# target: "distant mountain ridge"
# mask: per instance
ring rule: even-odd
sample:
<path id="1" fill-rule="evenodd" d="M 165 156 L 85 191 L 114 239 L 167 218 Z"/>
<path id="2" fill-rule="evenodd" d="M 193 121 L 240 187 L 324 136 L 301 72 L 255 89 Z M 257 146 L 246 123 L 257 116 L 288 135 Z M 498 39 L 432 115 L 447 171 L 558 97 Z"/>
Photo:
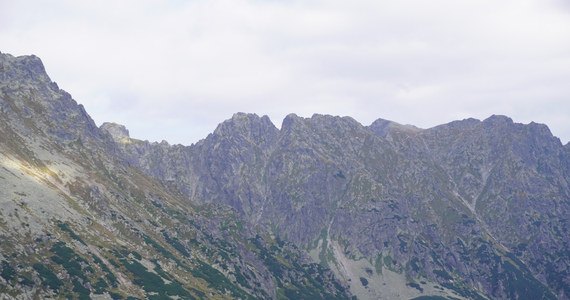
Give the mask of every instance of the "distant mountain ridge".
<path id="1" fill-rule="evenodd" d="M 191 146 L 151 143 L 130 138 L 124 126 L 108 122 L 97 128 L 81 106 L 49 80 L 38 58 L 30 57 L 16 58 L 2 54 L 0 74 L 2 115 L 0 144 L 5 157 L 15 157 L 32 165 L 65 174 L 65 165 L 81 165 L 71 168 L 79 173 L 98 174 L 104 178 L 69 181 L 60 178 L 70 198 L 91 208 L 95 198 L 99 207 L 112 206 L 99 212 L 102 226 L 111 230 L 121 220 L 106 226 L 105 219 L 123 215 L 130 227 L 121 229 L 121 238 L 134 247 L 141 240 L 152 247 L 142 253 L 151 263 L 157 248 L 145 236 L 164 249 L 191 251 L 196 243 L 211 247 L 218 257 L 204 248 L 191 253 L 190 263 L 196 264 L 196 257 L 228 278 L 232 297 L 249 294 L 256 297 L 283 298 L 348 297 L 352 294 L 361 299 L 409 299 L 422 296 L 432 296 L 447 299 L 568 299 L 570 292 L 570 260 L 568 226 L 570 211 L 570 144 L 563 145 L 543 124 L 519 124 L 504 116 L 492 116 L 485 120 L 467 119 L 425 129 L 380 119 L 366 127 L 351 118 L 315 114 L 310 119 L 288 114 L 279 130 L 266 116 L 237 113 L 204 139 Z M 130 264 L 143 263 L 131 254 L 119 264 L 118 272 L 128 278 Z M 151 215 L 183 215 L 191 223 L 164 223 Z M 303 258 L 303 251 L 320 264 L 317 283 L 305 278 L 318 269 Z M 190 282 L 184 283 L 176 277 L 189 294 L 199 298 L 203 289 L 193 292 L 199 284 Z M 7 198 L 13 188 L 4 183 L 6 203 L 19 203 Z M 111 290 L 128 295 L 127 284 Z M 3 229 L 2 234 L 19 240 L 18 235 Z M 223 289 L 210 285 L 209 293 L 220 293 Z M 188 230 L 180 232 L 175 224 L 186 224 Z M 3 254 L 0 258 L 12 267 L 12 261 Z M 301 250 L 295 252 L 284 241 L 290 242 Z M 247 265 L 255 276 L 241 272 Z M 233 228 L 231 236 L 224 234 L 224 228 Z M 2 216 L 15 213 L 4 207 Z M 83 229 L 85 221 L 78 222 L 77 229 Z M 40 280 L 41 275 L 31 275 L 31 280 Z M 222 226 L 229 215 L 231 225 Z M 168 196 L 157 197 L 155 189 Z M 335 276 L 327 272 L 323 267 L 333 269 Z M 137 184 L 143 179 L 152 186 Z M 4 171 L 0 176 L 15 178 Z M 166 266 L 160 261 L 153 266 Z"/>
<path id="2" fill-rule="evenodd" d="M 373 283 L 378 274 L 371 274 L 365 270 L 386 270 L 405 275 L 408 284 L 425 279 L 449 286 L 449 280 L 469 279 L 453 287 L 456 291 L 465 287 L 482 286 L 463 295 L 470 297 L 489 296 L 493 298 L 531 297 L 568 297 L 568 286 L 568 215 L 570 194 L 568 186 L 569 158 L 566 149 L 545 125 L 533 123 L 526 125 L 514 123 L 509 117 L 493 116 L 483 121 L 468 119 L 423 130 L 380 119 L 366 128 L 351 118 L 319 115 L 306 119 L 292 114 L 286 117 L 280 131 L 265 117 L 239 113 L 223 123 L 207 138 L 190 147 L 150 144 L 146 142 L 122 144 L 122 151 L 132 158 L 130 162 L 156 178 L 176 183 L 182 192 L 199 202 L 213 202 L 228 204 L 255 222 L 270 228 L 276 233 L 313 253 L 315 258 L 337 270 L 337 275 L 346 279 L 356 291 L 360 276 Z M 370 285 L 355 293 L 362 298 L 394 297 L 377 290 L 373 291 Z M 370 262 L 350 272 L 351 266 L 339 266 L 339 261 L 347 261 L 343 255 L 358 262 L 362 257 Z M 514 268 L 517 272 L 499 273 L 498 269 Z M 434 256 L 433 249 L 443 245 Z M 519 290 L 523 286 L 534 290 Z"/>

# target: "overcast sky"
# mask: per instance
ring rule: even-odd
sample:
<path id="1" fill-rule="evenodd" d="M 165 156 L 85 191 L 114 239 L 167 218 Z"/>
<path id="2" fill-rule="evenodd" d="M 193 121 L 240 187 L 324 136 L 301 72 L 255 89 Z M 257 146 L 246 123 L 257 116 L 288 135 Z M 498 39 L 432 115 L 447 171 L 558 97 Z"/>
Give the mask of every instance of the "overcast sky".
<path id="1" fill-rule="evenodd" d="M 52 80 L 84 106 L 97 124 L 112 121 L 126 125 L 132 137 L 188 145 L 206 137 L 221 122 L 236 112 L 250 112 L 269 116 L 278 127 L 289 112 L 308 117 L 315 113 L 351 116 L 366 126 L 380 118 L 425 128 L 469 117 L 484 119 L 493 114 L 509 115 L 516 122 L 527 123 L 533 121 L 546 124 L 565 143 L 570 140 L 570 6 L 566 0 L 397 0 L 350 0 L 283 1 L 269 0 L 120 0 L 79 1 L 75 0 L 34 1 L 24 0 L 0 0 L 0 51 L 16 55 L 35 54 L 41 58 Z"/>

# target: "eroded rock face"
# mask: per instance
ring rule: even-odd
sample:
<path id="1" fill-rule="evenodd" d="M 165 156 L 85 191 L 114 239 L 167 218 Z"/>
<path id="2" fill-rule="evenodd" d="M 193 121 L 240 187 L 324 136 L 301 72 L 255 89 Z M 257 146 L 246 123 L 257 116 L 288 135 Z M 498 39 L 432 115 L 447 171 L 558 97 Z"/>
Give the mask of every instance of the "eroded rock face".
<path id="1" fill-rule="evenodd" d="M 50 81 L 37 58 L 16 58 L 0 54 L 2 61 L 0 76 L 2 116 L 0 142 L 15 161 L 36 162 L 35 167 L 82 175 L 51 181 L 54 186 L 69 186 L 69 197 L 96 211 L 96 216 L 85 217 L 71 206 L 46 211 L 79 224 L 99 223 L 129 247 L 138 243 L 152 244 L 142 233 L 170 251 L 185 256 L 173 244 L 217 269 L 236 286 L 257 297 L 299 296 L 291 293 L 309 291 L 295 286 L 307 275 L 319 272 L 323 288 L 319 295 L 348 296 L 330 274 L 307 262 L 307 257 L 287 246 L 286 241 L 292 242 L 324 266 L 329 266 L 360 299 L 411 298 L 424 295 L 451 296 L 458 298 L 567 299 L 570 294 L 568 217 L 570 213 L 570 145 L 564 145 L 542 124 L 518 124 L 503 116 L 493 116 L 485 120 L 466 119 L 424 130 L 381 119 L 365 127 L 352 118 L 321 115 L 304 118 L 292 114 L 286 117 L 278 130 L 266 116 L 237 113 L 204 139 L 192 146 L 172 145 L 131 139 L 123 126 L 109 123 L 98 128 L 80 106 Z M 150 261 L 158 248 L 150 247 L 143 256 Z M 58 215 L 59 210 L 73 212 L 70 216 Z M 239 252 L 239 259 L 223 257 Z M 207 291 L 217 294 L 220 290 L 213 287 Z M 13 160 L 5 160 L 4 166 L 13 165 Z M 4 171 L 0 176 L 17 178 Z"/>
<path id="2" fill-rule="evenodd" d="M 428 142 L 437 160 L 449 175 L 460 198 L 470 206 L 486 229 L 489 234 L 526 264 L 540 281 L 546 282 L 562 297 L 567 297 L 569 292 L 568 271 L 568 253 L 564 254 L 569 245 L 568 235 L 561 232 L 568 230 L 568 216 L 570 193 L 568 172 L 570 160 L 559 139 L 553 136 L 545 125 L 533 123 L 526 125 L 513 123 L 508 117 L 493 116 L 455 135 L 449 126 L 441 126 L 426 133 Z M 554 257 L 562 260 L 553 262 Z"/>
<path id="3" fill-rule="evenodd" d="M 252 227 L 245 218 L 226 205 L 212 203 L 199 205 L 169 186 L 169 182 L 156 180 L 131 165 L 135 162 L 143 165 L 143 152 L 145 166 L 161 166 L 162 161 L 177 161 L 176 151 L 185 151 L 183 147 L 131 140 L 124 126 L 107 123 L 98 128 L 80 105 L 50 80 L 37 57 L 14 57 L 0 52 L 0 299 L 60 298 L 81 299 L 169 298 L 180 299 L 232 298 L 238 299 L 316 298 L 325 299 L 349 299 L 351 295 L 345 284 L 337 280 L 332 272 L 313 262 L 308 255 L 291 244 L 274 237 L 265 229 Z M 177 179 L 176 167 L 156 174 Z M 135 152 L 127 154 L 121 151 L 128 148 Z"/>
<path id="4" fill-rule="evenodd" d="M 0 54 L 0 83 L 2 94 L 2 110 L 5 118 L 9 118 L 11 127 L 16 127 L 22 130 L 28 130 L 28 134 L 35 134 L 48 135 L 61 145 L 66 145 L 73 142 L 82 142 L 89 146 L 94 143 L 104 140 L 101 132 L 86 112 L 82 105 L 78 105 L 76 101 L 72 99 L 71 95 L 60 89 L 56 83 L 51 81 L 46 72 L 40 59 L 35 56 L 14 57 L 8 54 Z M 105 145 L 93 144 L 94 147 L 104 147 Z"/>
<path id="5" fill-rule="evenodd" d="M 279 131 L 262 116 L 238 114 L 221 124 L 215 132 L 195 145 L 184 147 L 151 146 L 134 158 L 133 163 L 152 176 L 176 183 L 185 194 L 199 202 L 223 203 L 231 206 L 255 223 L 272 229 L 276 234 L 312 252 L 315 257 L 362 290 L 360 296 L 374 298 L 383 293 L 370 291 L 372 286 L 361 286 L 359 277 L 379 280 L 382 270 L 403 274 L 404 287 L 418 292 L 405 295 L 418 296 L 428 287 L 413 284 L 422 281 L 438 283 L 468 297 L 511 298 L 525 295 L 565 298 L 568 294 L 568 252 L 567 219 L 570 195 L 568 186 L 569 162 L 568 152 L 558 139 L 553 137 L 546 126 L 532 123 L 527 125 L 513 123 L 508 117 L 493 116 L 483 121 L 468 119 L 424 130 L 383 120 L 366 127 L 350 118 L 317 115 L 307 119 L 292 115 L 287 116 Z M 375 270 L 372 274 L 362 271 L 357 276 L 338 266 L 339 257 L 330 245 L 335 241 L 341 245 L 343 255 L 356 265 L 361 258 L 370 262 L 365 268 Z M 156 164 L 149 168 L 147 161 L 156 159 L 162 161 L 163 168 Z M 124 147 L 127 156 L 136 148 Z M 164 171 L 178 176 L 164 177 Z M 521 286 L 533 287 L 536 294 Z"/>

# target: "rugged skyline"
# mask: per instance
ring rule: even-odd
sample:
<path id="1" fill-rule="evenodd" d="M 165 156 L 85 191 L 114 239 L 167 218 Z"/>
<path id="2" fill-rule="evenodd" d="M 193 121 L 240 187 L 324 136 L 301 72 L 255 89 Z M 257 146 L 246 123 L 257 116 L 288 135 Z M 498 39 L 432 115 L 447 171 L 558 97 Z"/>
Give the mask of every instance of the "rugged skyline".
<path id="1" fill-rule="evenodd" d="M 424 130 L 381 119 L 366 127 L 351 118 L 315 114 L 309 119 L 290 114 L 277 129 L 266 116 L 238 113 L 218 126 L 208 137 L 189 147 L 131 139 L 126 128 L 109 122 L 97 127 L 86 110 L 49 78 L 39 57 L 0 55 L 0 294 L 23 297 L 57 295 L 85 299 L 92 297 L 120 299 L 130 296 L 166 299 L 173 295 L 187 299 L 216 297 L 274 299 L 345 299 L 354 294 L 359 299 L 410 299 L 427 295 L 442 299 L 567 299 L 570 292 L 569 214 L 570 210 L 570 144 L 563 145 L 544 124 L 520 124 L 507 117 L 494 115 L 482 121 L 470 118 Z"/>
<path id="2" fill-rule="evenodd" d="M 379 116 L 401 123 L 426 128 L 468 117 L 484 119 L 493 114 L 509 115 L 516 122 L 528 123 L 532 121 L 548 124 L 554 134 L 565 143 L 569 141 L 570 96 L 570 11 L 566 2 L 560 0 L 494 1 L 409 0 L 405 1 L 262 1 L 248 0 L 226 1 L 99 1 L 90 3 L 62 0 L 44 2 L 24 1 L 0 1 L 0 35 L 3 51 L 17 55 L 35 54 L 42 58 L 53 78 L 87 108 L 98 125 L 108 121 L 125 124 L 136 138 L 189 145 L 203 138 L 215 128 L 218 122 L 239 111 L 268 115 L 278 128 L 286 115 L 292 112 L 307 118 L 314 113 L 349 116 L 368 126 Z"/>
<path id="3" fill-rule="evenodd" d="M 267 231 L 255 229 L 228 207 L 215 204 L 198 206 L 171 187 L 125 164 L 110 136 L 96 126 L 85 110 L 48 78 L 38 57 L 16 57 L 0 54 L 0 299 L 58 298 L 81 299 L 267 299 L 297 298 L 324 299 L 348 299 L 350 295 L 345 285 L 337 281 L 331 271 L 312 262 L 308 256 L 290 243 L 268 236 Z"/>

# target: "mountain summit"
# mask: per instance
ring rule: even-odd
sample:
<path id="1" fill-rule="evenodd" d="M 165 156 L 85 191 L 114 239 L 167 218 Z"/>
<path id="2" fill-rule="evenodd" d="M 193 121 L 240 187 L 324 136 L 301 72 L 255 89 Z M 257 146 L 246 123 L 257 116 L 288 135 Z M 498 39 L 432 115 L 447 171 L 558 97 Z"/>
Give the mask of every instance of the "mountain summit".
<path id="1" fill-rule="evenodd" d="M 0 234 L 0 299 L 60 298 L 81 299 L 274 299 L 282 298 L 348 299 L 351 295 L 346 284 L 337 280 L 332 272 L 311 261 L 310 257 L 294 245 L 271 235 L 268 231 L 253 226 L 228 206 L 214 204 L 199 205 L 173 188 L 172 183 L 155 179 L 130 165 L 130 157 L 121 155 L 120 148 L 126 146 L 171 147 L 166 143 L 149 145 L 130 138 L 124 126 L 108 123 L 98 128 L 80 105 L 50 80 L 37 57 L 16 57 L 0 53 Z"/>
<path id="2" fill-rule="evenodd" d="M 173 145 L 131 139 L 125 126 L 109 123 L 97 128 L 85 110 L 48 78 L 38 58 L 0 54 L 0 179 L 0 233 L 4 239 L 0 246 L 0 293 L 16 298 L 57 296 L 87 298 L 175 298 L 346 299 L 354 296 L 359 299 L 480 299 L 567 299 L 570 295 L 570 265 L 568 217 L 570 213 L 570 151 L 543 124 L 518 124 L 504 116 L 492 116 L 485 120 L 467 119 L 424 129 L 380 119 L 365 127 L 352 118 L 314 114 L 310 119 L 288 114 L 279 130 L 267 117 L 237 112 L 203 140 L 191 146 Z"/>

